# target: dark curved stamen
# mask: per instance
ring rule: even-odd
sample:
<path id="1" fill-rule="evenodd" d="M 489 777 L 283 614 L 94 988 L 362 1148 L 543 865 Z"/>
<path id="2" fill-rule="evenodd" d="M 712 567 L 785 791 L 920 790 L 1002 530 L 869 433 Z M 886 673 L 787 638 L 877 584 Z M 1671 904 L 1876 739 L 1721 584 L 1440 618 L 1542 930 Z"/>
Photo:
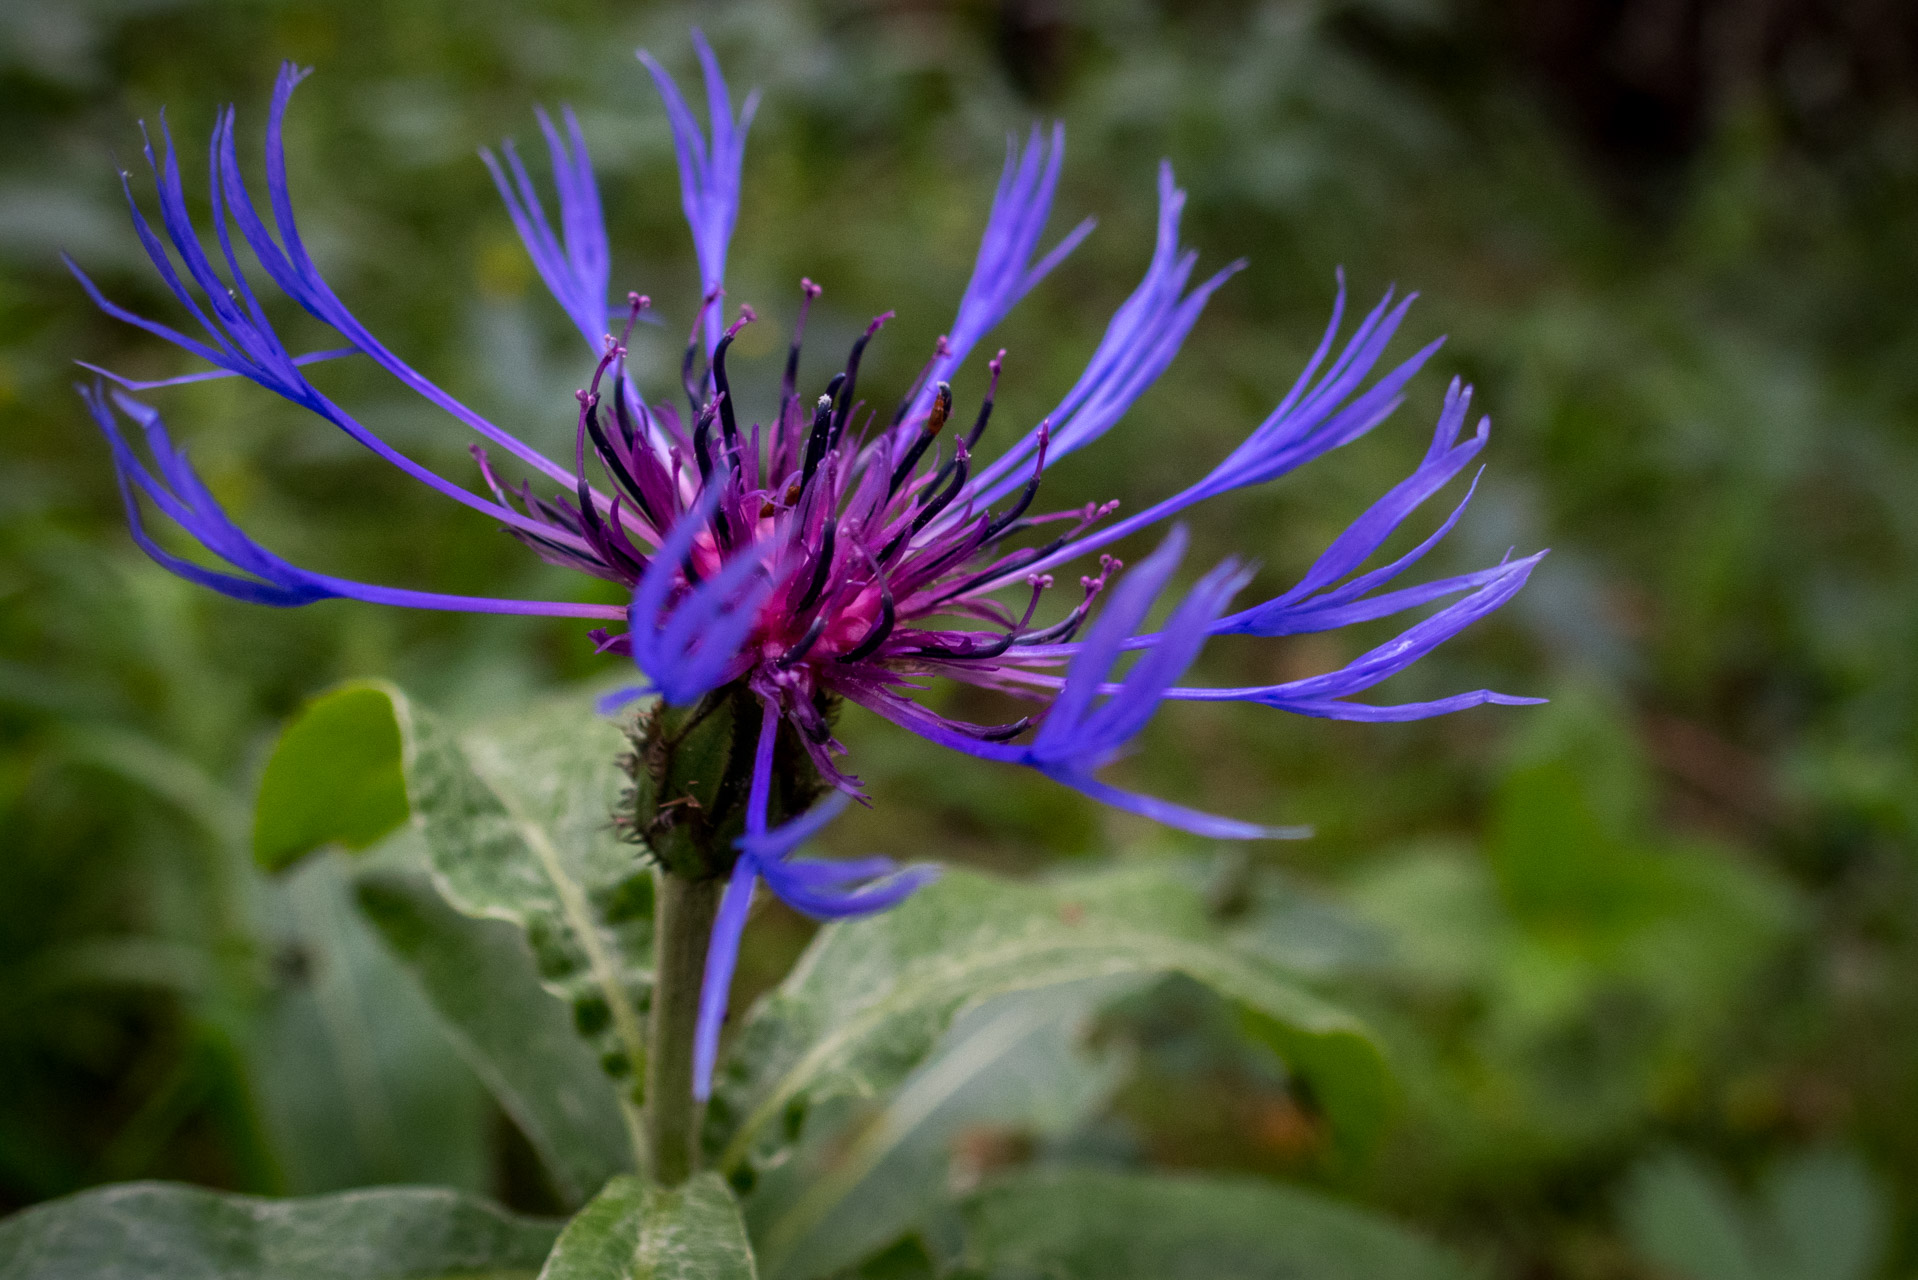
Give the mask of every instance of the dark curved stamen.
<path id="1" fill-rule="evenodd" d="M 801 494 L 808 487 L 828 447 L 833 400 L 832 395 L 843 375 L 838 375 L 829 386 L 828 392 L 820 397 L 817 403 L 808 438 L 800 483 Z"/>
<path id="2" fill-rule="evenodd" d="M 943 428 L 949 416 L 952 402 L 952 391 L 949 383 L 941 380 L 936 386 L 936 394 L 925 421 L 917 437 L 892 473 L 887 492 L 888 499 L 896 494 L 908 476 L 910 476 L 927 449 Z"/>
<path id="3" fill-rule="evenodd" d="M 895 411 L 890 426 L 896 428 L 904 422 L 926 381 L 940 361 L 950 355 L 949 336 L 941 334 L 936 341 L 934 355 L 920 371 L 907 390 Z"/>
<path id="4" fill-rule="evenodd" d="M 1024 556 L 1018 563 L 998 565 L 978 573 L 956 585 L 928 603 L 935 605 L 964 594 L 986 583 L 1007 577 L 1059 551 L 1070 541 L 1072 534 L 1059 537 L 1046 545 L 1011 554 Z"/>
<path id="5" fill-rule="evenodd" d="M 598 458 L 639 512 L 656 528 L 660 525 L 638 483 L 618 451 L 613 448 L 602 428 L 595 403 L 587 406 L 586 426 Z M 629 449 L 633 447 L 633 428 L 619 392 L 623 389 L 623 383 L 615 388 L 615 414 Z"/>
<path id="6" fill-rule="evenodd" d="M 907 651 L 908 655 L 963 661 L 995 658 L 1002 655 L 1010 649 L 1018 638 L 1014 633 L 1009 632 L 995 637 L 990 642 L 973 648 L 959 649 L 936 645 L 930 645 Z"/>
<path id="7" fill-rule="evenodd" d="M 974 424 L 963 441 L 968 451 L 974 449 L 989 423 L 994 407 L 1005 351 L 1001 349 L 989 364 L 991 379 L 988 390 Z M 952 470 L 956 469 L 957 455 L 947 461 L 935 477 L 930 487 L 936 488 L 945 482 Z"/>
<path id="8" fill-rule="evenodd" d="M 1049 423 L 1042 421 L 1038 430 L 1036 453 L 1032 476 L 1011 508 L 993 521 L 986 531 L 985 541 L 989 543 L 1012 526 L 1030 506 L 1038 491 L 1043 477 L 1049 442 Z"/>
<path id="9" fill-rule="evenodd" d="M 1035 717 L 1025 716 L 1014 722 L 990 728 L 975 730 L 973 736 L 984 742 L 1003 742 L 1017 736 L 1033 725 Z"/>
<path id="10" fill-rule="evenodd" d="M 708 308 L 716 304 L 722 292 L 716 289 L 705 296 L 694 318 L 687 345 L 682 361 L 681 376 L 683 388 L 688 400 L 691 414 L 698 415 L 704 397 L 702 392 L 705 376 L 695 376 L 695 364 L 699 351 L 700 338 L 704 325 L 704 317 Z"/>
<path id="11" fill-rule="evenodd" d="M 826 614 L 820 613 L 800 639 L 774 662 L 775 667 L 781 670 L 787 669 L 802 659 L 823 634 L 827 621 Z"/>
<path id="12" fill-rule="evenodd" d="M 615 378 L 614 403 L 615 419 L 623 442 L 628 450 L 636 448 L 638 441 L 638 428 L 632 417 L 627 401 L 630 384 L 622 372 Z"/>
<path id="13" fill-rule="evenodd" d="M 1086 618 L 1091 601 L 1089 599 L 1074 609 L 1058 623 L 1038 631 L 1021 634 L 1016 641 L 1019 645 L 1033 645 L 1065 642 L 1071 639 Z"/>
<path id="14" fill-rule="evenodd" d="M 711 429 L 717 410 L 717 402 L 709 402 L 699 411 L 693 435 L 694 452 L 702 484 L 706 482 L 712 472 Z"/>
<path id="15" fill-rule="evenodd" d="M 837 661 L 842 664 L 856 663 L 873 653 L 888 637 L 893 629 L 895 620 L 894 601 L 882 572 L 876 579 L 880 592 L 881 614 L 867 634 L 854 648 L 838 656 Z"/>
<path id="16" fill-rule="evenodd" d="M 841 384 L 837 389 L 836 404 L 832 422 L 830 443 L 836 445 L 844 430 L 851 412 L 859 367 L 864 350 L 878 331 L 895 313 L 889 311 L 875 318 L 851 348 Z"/>
<path id="17" fill-rule="evenodd" d="M 947 486 L 931 501 L 922 507 L 907 528 L 886 545 L 886 551 L 879 557 L 882 564 L 891 558 L 905 541 L 930 524 L 938 514 L 952 505 L 971 470 L 971 459 L 964 448 L 959 453 L 959 466 Z"/>
<path id="18" fill-rule="evenodd" d="M 989 363 L 988 367 L 991 375 L 989 387 L 974 425 L 966 437 L 966 442 L 968 449 L 975 447 L 991 419 L 1004 358 L 1006 353 L 1002 348 Z"/>
<path id="19" fill-rule="evenodd" d="M 801 278 L 802 300 L 783 374 L 781 399 L 782 415 L 784 406 L 795 397 L 799 362 L 804 331 L 811 303 L 823 290 L 808 278 Z"/>
<path id="20" fill-rule="evenodd" d="M 723 333 L 713 352 L 711 370 L 716 401 L 719 405 L 723 441 L 729 454 L 737 458 L 739 450 L 739 439 L 736 415 L 725 366 L 725 357 L 739 331 L 757 317 L 752 307 L 741 307 L 741 317 Z"/>
<path id="21" fill-rule="evenodd" d="M 948 486 L 931 500 L 915 515 L 908 528 L 897 534 L 881 553 L 879 561 L 885 564 L 913 536 L 919 532 L 953 502 L 966 483 L 969 471 L 968 457 L 962 449 L 957 460 L 959 464 Z"/>
<path id="22" fill-rule="evenodd" d="M 793 613 L 802 613 L 816 602 L 825 588 L 834 556 L 836 535 L 836 521 L 829 519 L 824 524 L 821 545 L 816 557 L 813 577 L 800 601 L 793 608 Z"/>

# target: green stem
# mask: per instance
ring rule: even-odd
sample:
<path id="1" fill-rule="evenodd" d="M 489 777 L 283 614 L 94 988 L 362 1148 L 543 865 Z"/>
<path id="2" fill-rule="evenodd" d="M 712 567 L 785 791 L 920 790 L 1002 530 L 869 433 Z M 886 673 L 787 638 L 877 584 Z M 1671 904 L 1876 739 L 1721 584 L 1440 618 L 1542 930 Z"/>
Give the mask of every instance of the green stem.
<path id="1" fill-rule="evenodd" d="M 645 1131 L 653 1179 L 662 1186 L 673 1187 L 691 1176 L 698 1164 L 696 1109 L 693 1096 L 692 1048 L 708 942 L 723 887 L 719 879 L 691 879 L 660 869 L 656 881 L 655 974 L 647 1061 Z"/>

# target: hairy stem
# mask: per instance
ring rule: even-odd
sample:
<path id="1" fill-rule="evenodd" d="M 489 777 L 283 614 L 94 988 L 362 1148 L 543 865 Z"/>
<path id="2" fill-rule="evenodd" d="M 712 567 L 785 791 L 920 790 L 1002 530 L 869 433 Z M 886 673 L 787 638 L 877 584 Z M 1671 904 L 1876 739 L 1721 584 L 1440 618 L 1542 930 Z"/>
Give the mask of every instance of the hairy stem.
<path id="1" fill-rule="evenodd" d="M 697 1118 L 693 1092 L 692 1049 L 708 943 L 724 882 L 715 878 L 692 879 L 660 869 L 656 879 L 655 983 L 653 992 L 646 1074 L 645 1132 L 653 1179 L 663 1186 L 674 1186 L 686 1180 L 697 1168 Z"/>

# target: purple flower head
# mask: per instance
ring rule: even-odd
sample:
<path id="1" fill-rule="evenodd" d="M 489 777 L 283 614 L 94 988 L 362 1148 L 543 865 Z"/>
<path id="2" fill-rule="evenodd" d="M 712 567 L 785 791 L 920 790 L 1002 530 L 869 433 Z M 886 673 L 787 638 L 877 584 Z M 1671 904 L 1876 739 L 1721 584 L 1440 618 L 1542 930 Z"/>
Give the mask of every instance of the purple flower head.
<path id="1" fill-rule="evenodd" d="M 1005 351 L 991 358 L 985 397 L 962 416 L 949 381 L 975 346 L 1092 228 L 1087 221 L 1041 252 L 1064 149 L 1061 127 L 1011 145 L 974 269 L 950 332 L 892 413 L 876 413 L 861 396 L 860 359 L 892 313 L 874 318 L 821 389 L 801 393 L 797 370 L 806 314 L 821 289 L 805 280 L 777 413 L 769 423 L 742 421 L 736 408 L 728 353 L 753 309 L 722 317 L 726 257 L 739 206 L 743 148 L 756 97 L 735 114 L 715 57 L 695 32 L 707 90 L 705 131 L 665 69 L 641 52 L 666 104 L 702 279 L 677 394 L 651 399 L 628 377 L 625 342 L 652 303 L 629 293 L 614 335 L 604 332 L 611 263 L 596 185 L 576 120 L 541 116 L 557 199 L 557 230 L 530 174 L 511 146 L 485 159 L 540 276 L 599 357 L 578 401 L 572 457 L 552 460 L 461 403 L 393 353 L 346 309 L 302 245 L 282 153 L 282 120 L 303 71 L 283 69 L 267 126 L 266 218 L 239 171 L 230 108 L 215 127 L 208 164 L 214 258 L 190 220 L 171 137 L 146 150 L 161 215 L 157 232 L 127 190 L 136 233 L 199 336 L 120 309 L 73 268 L 100 307 L 208 361 L 213 371 L 149 384 L 94 370 L 121 390 L 81 389 L 110 446 L 137 541 L 169 570 L 242 600 L 289 606 L 337 596 L 421 608 L 570 615 L 602 620 L 596 643 L 635 662 L 649 689 L 676 706 L 726 689 L 752 698 L 761 716 L 745 823 L 710 954 L 698 1050 L 705 1089 L 741 931 L 758 880 L 798 909 L 823 919 L 885 909 L 931 874 L 878 859 L 831 863 L 794 855 L 860 786 L 843 767 L 830 710 L 848 701 L 961 754 L 1027 767 L 1103 802 L 1205 836 L 1246 840 L 1303 834 L 1211 815 L 1100 780 L 1165 700 L 1250 701 L 1311 717 L 1411 720 L 1485 703 L 1536 702 L 1479 689 L 1430 702 L 1381 705 L 1353 700 L 1512 597 L 1538 562 L 1539 554 L 1409 586 L 1395 585 L 1460 520 L 1471 490 L 1427 539 L 1387 565 L 1363 568 L 1393 533 L 1481 454 L 1489 424 L 1465 434 L 1471 392 L 1454 382 L 1424 461 L 1333 541 L 1296 586 L 1233 612 L 1249 573 L 1231 561 L 1206 573 L 1149 629 L 1186 547 L 1181 527 L 1130 572 L 1106 549 L 1211 497 L 1273 480 L 1379 426 L 1438 344 L 1376 373 L 1412 299 L 1384 298 L 1342 341 L 1343 277 L 1322 342 L 1275 409 L 1199 482 L 1123 519 L 1113 503 L 1047 511 L 1037 500 L 1047 469 L 1109 431 L 1172 361 L 1208 300 L 1241 263 L 1191 284 L 1198 256 L 1179 242 L 1184 194 L 1161 166 L 1157 240 L 1143 279 L 1114 315 L 1085 370 L 1052 413 L 983 463 Z M 300 570 L 251 541 L 220 509 L 150 409 L 123 393 L 215 376 L 241 376 L 305 408 L 449 498 L 486 513 L 543 559 L 621 584 L 631 608 L 457 597 L 359 583 Z M 473 431 L 478 488 L 440 476 L 401 454 L 307 381 L 308 363 L 361 355 Z M 1181 683 L 1209 637 L 1295 635 L 1398 615 L 1429 605 L 1442 606 L 1335 672 L 1261 687 L 1219 688 Z M 774 742 L 784 725 L 836 798 L 770 828 Z M 294 355 L 276 334 L 242 269 L 243 253 L 272 285 L 338 334 L 344 348 Z M 970 724 L 932 711 L 914 696 L 941 678 L 1013 694 L 1032 709 L 1008 724 Z M 143 498 L 226 566 L 216 571 L 163 550 L 143 527 Z M 559 492 L 501 480 L 493 451 Z M 1061 569 L 1087 566 L 1071 599 L 1049 607 Z M 118 413 L 143 428 L 151 469 L 120 432 Z"/>

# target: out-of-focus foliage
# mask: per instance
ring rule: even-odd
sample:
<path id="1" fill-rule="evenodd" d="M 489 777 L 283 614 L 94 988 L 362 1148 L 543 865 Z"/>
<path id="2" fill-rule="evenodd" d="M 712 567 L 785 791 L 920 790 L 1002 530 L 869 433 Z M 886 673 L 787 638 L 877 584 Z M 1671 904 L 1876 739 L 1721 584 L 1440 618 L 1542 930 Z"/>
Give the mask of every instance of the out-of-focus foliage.
<path id="1" fill-rule="evenodd" d="M 576 106 L 606 189 L 618 286 L 650 292 L 672 322 L 635 353 L 660 394 L 696 287 L 663 117 L 630 53 L 641 42 L 678 67 L 697 16 L 734 73 L 768 94 L 752 137 L 730 289 L 770 319 L 740 337 L 742 402 L 763 413 L 802 273 L 823 283 L 806 376 L 820 378 L 871 313 L 902 309 L 867 363 L 874 386 L 903 386 L 952 312 L 1009 130 L 1058 115 L 1070 134 L 1058 221 L 1096 213 L 1100 231 L 1007 322 L 1006 422 L 1034 422 L 1063 392 L 1148 254 L 1155 160 L 1173 158 L 1207 262 L 1250 256 L 1161 385 L 1103 445 L 1060 469 L 1058 499 L 1145 501 L 1200 473 L 1277 400 L 1316 338 L 1340 263 L 1362 298 L 1395 280 L 1425 292 L 1406 345 L 1449 331 L 1439 367 L 1464 371 L 1496 423 L 1486 477 L 1443 567 L 1463 568 L 1511 546 L 1555 548 L 1516 605 L 1403 678 L 1405 697 L 1488 684 L 1557 701 L 1406 727 L 1295 722 L 1254 708 L 1175 707 L 1123 767 L 1162 795 L 1318 829 L 1316 840 L 1220 860 L 1215 906 L 1235 930 L 1364 1007 L 1389 1044 L 1402 1095 L 1395 1130 L 1369 1165 L 1339 1160 L 1314 1097 L 1236 1035 L 1230 1007 L 1179 983 L 1136 992 L 1069 1044 L 1028 1044 L 1060 1089 L 934 1129 L 958 1185 L 1051 1157 L 1305 1179 L 1387 1207 L 1515 1275 L 1905 1275 L 1918 1260 L 1918 1112 L 1918 866 L 1918 504 L 1918 115 L 1899 87 L 1912 36 L 1898 6 L 1475 4 L 1462 0 L 1161 4 L 1133 0 L 667 5 L 90 1 L 0 8 L 0 794 L 0 1208 L 134 1176 L 272 1193 L 427 1180 L 555 1209 L 532 1150 L 437 1031 L 417 987 L 355 912 L 334 856 L 270 879 L 247 856 L 247 810 L 273 730 L 306 696 L 347 676 L 392 677 L 460 720 L 606 670 L 576 626 L 397 614 L 338 602 L 281 612 L 222 601 L 163 575 L 125 537 L 103 449 L 68 388 L 78 356 L 139 377 L 188 371 L 176 354 L 91 312 L 55 255 L 64 246 L 123 301 L 165 309 L 122 215 L 114 171 L 139 164 L 135 117 L 167 117 L 188 153 L 230 99 L 252 150 L 279 58 L 317 64 L 291 115 L 292 180 L 316 255 L 376 334 L 483 408 L 555 448 L 567 439 L 586 354 L 538 288 L 473 150 L 532 127 L 532 102 Z M 179 388 L 159 401 L 225 504 L 274 551 L 330 572 L 455 592 L 551 595 L 570 580 L 255 389 L 225 381 Z M 1043 783 L 947 757 L 850 718 L 844 730 L 877 803 L 841 824 L 839 845 L 1012 869 L 1166 839 Z M 1377 436 L 1195 528 L 1202 552 L 1252 554 L 1278 586 L 1418 457 L 1444 381 L 1436 372 Z M 460 431 L 367 372 L 339 365 L 322 384 L 419 459 L 465 475 Z M 1330 668 L 1340 640 L 1221 644 L 1206 674 L 1232 684 Z M 778 914 L 755 923 L 743 978 L 769 987 L 809 930 Z M 1849 1270 L 1784 1271 L 1800 1247 L 1858 1259 Z M 936 1107 L 938 1058 L 904 1087 Z"/>

